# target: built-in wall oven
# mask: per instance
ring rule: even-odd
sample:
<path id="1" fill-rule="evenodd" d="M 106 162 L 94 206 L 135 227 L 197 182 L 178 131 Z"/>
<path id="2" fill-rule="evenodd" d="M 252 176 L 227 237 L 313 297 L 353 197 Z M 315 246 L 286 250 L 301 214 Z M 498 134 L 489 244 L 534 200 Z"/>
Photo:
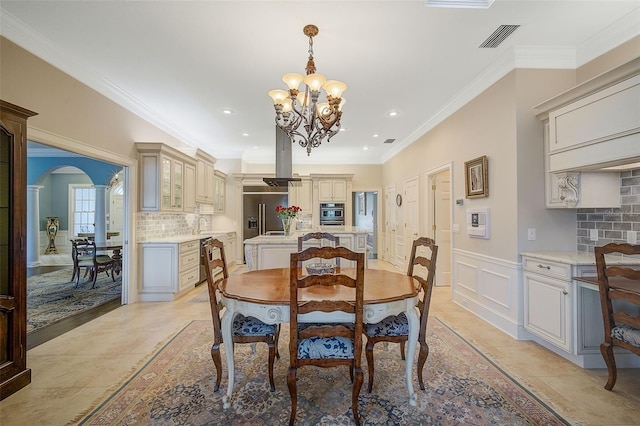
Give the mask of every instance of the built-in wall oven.
<path id="1" fill-rule="evenodd" d="M 332 225 L 345 226 L 344 203 L 325 203 L 320 205 L 320 226 L 327 226 Z"/>

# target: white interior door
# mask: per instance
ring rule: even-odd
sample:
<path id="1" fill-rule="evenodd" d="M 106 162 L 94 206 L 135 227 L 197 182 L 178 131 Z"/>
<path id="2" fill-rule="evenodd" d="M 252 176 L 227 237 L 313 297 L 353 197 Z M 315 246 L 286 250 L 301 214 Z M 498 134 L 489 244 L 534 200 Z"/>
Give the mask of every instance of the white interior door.
<path id="1" fill-rule="evenodd" d="M 433 191 L 434 223 L 434 232 L 433 237 L 438 247 L 438 253 L 435 282 L 435 285 L 440 286 L 450 285 L 451 275 L 451 261 L 450 257 L 451 249 L 451 214 L 450 171 L 448 169 L 437 174 L 433 178 L 434 183 L 432 186 Z"/>
<path id="2" fill-rule="evenodd" d="M 404 260 L 403 264 L 406 265 L 409 258 L 412 247 L 412 242 L 419 237 L 420 228 L 419 183 L 419 179 L 417 176 L 406 181 L 405 182 L 405 193 L 402 205 L 404 213 Z"/>

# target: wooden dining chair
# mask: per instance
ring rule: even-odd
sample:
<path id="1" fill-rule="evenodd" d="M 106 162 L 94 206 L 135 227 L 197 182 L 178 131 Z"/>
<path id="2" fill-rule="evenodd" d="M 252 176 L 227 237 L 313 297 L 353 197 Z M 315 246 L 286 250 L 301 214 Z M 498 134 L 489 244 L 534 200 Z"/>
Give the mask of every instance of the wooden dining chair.
<path id="1" fill-rule="evenodd" d="M 352 383 L 352 409 L 356 425 L 360 425 L 360 418 L 358 414 L 358 398 L 363 380 L 361 365 L 362 345 L 364 276 L 364 254 L 355 252 L 343 247 L 312 247 L 290 255 L 290 340 L 289 344 L 290 366 L 287 378 L 287 382 L 291 398 L 291 412 L 289 424 L 294 425 L 297 409 L 297 388 L 296 381 L 297 369 L 304 366 L 332 367 L 345 365 L 349 367 Z M 303 275 L 304 271 L 298 263 L 315 258 L 327 260 L 341 258 L 356 262 L 355 277 L 344 275 L 339 273 L 320 275 Z M 321 321 L 328 315 L 339 322 L 333 323 L 308 321 Z M 332 294 L 345 295 L 341 298 L 328 300 Z M 312 294 L 316 297 L 305 297 Z"/>
<path id="2" fill-rule="evenodd" d="M 84 242 L 76 244 L 76 248 L 78 255 L 78 259 L 77 264 L 78 272 L 76 276 L 76 289 L 79 284 L 79 273 L 81 269 L 85 268 L 85 277 L 89 273 L 92 280 L 92 288 L 95 288 L 98 273 L 105 272 L 109 277 L 109 271 L 112 279 L 115 283 L 115 277 L 113 271 L 113 260 L 109 255 L 98 253 L 95 242 L 91 240 L 87 240 Z"/>
<path id="3" fill-rule="evenodd" d="M 604 342 L 599 346 L 608 370 L 608 379 L 604 389 L 612 391 L 617 379 L 617 369 L 613 351 L 615 346 L 623 348 L 635 354 L 640 356 L 640 271 L 627 267 L 608 265 L 605 255 L 611 254 L 634 255 L 640 255 L 640 245 L 621 244 L 612 243 L 601 247 L 595 247 L 596 266 L 598 275 L 598 282 L 604 327 Z"/>
<path id="4" fill-rule="evenodd" d="M 312 233 L 308 233 L 298 237 L 298 252 L 303 251 L 303 242 L 311 240 L 320 240 L 320 246 L 322 247 L 324 243 L 322 242 L 325 240 L 329 241 L 334 248 L 340 246 L 340 238 L 330 233 L 324 232 L 314 232 Z M 336 258 L 333 262 L 334 262 L 336 268 L 337 268 L 336 272 L 339 272 L 340 264 L 340 258 Z"/>
<path id="5" fill-rule="evenodd" d="M 213 344 L 211 348 L 211 354 L 216 370 L 216 382 L 213 391 L 218 391 L 220 386 L 222 369 L 220 346 L 223 342 L 221 330 L 221 316 L 222 304 L 217 295 L 219 283 L 228 277 L 228 272 L 223 242 L 216 239 L 210 238 L 202 243 L 202 255 L 205 261 L 207 283 L 213 323 Z M 267 324 L 253 317 L 237 314 L 233 320 L 232 330 L 233 340 L 230 344 L 243 343 L 252 343 L 263 342 L 267 344 L 269 353 L 268 358 L 268 370 L 271 393 L 275 391 L 275 387 L 273 371 L 275 358 L 279 358 L 278 343 L 280 325 Z"/>
<path id="6" fill-rule="evenodd" d="M 417 366 L 418 381 L 421 389 L 425 390 L 422 374 L 423 368 L 429 353 L 429 349 L 426 339 L 426 329 L 432 290 L 435 273 L 438 247 L 433 240 L 427 237 L 422 237 L 413 241 L 407 274 L 419 282 L 421 289 L 422 298 L 417 305 L 420 312 L 420 322 L 418 338 L 420 349 Z M 366 356 L 369 376 L 368 387 L 368 393 L 372 391 L 374 375 L 374 366 L 373 349 L 375 344 L 379 342 L 400 343 L 401 358 L 405 361 L 405 344 L 408 340 L 409 324 L 404 312 L 399 314 L 390 316 L 377 323 L 366 324 L 364 328 L 366 339 Z"/>

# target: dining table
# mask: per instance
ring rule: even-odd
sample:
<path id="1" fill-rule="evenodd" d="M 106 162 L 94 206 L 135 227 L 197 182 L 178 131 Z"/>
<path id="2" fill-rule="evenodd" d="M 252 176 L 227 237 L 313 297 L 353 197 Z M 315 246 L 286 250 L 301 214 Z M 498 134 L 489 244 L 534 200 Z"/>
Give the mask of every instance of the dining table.
<path id="1" fill-rule="evenodd" d="M 268 324 L 289 323 L 290 308 L 289 303 L 290 275 L 289 268 L 255 270 L 230 276 L 220 282 L 218 288 L 221 294 L 221 300 L 226 309 L 221 321 L 221 325 L 228 371 L 228 386 L 227 393 L 223 398 L 223 407 L 228 408 L 231 404 L 234 382 L 234 346 L 232 342 L 232 324 L 236 314 L 254 317 Z M 416 307 L 419 299 L 420 284 L 408 275 L 387 270 L 365 269 L 364 278 L 364 308 L 363 317 L 365 323 L 377 323 L 388 316 L 403 313 L 407 316 L 409 328 L 407 355 L 405 361 L 406 384 L 410 405 L 416 406 L 417 397 L 414 391 L 412 381 L 412 370 L 419 329 L 419 319 Z M 299 295 L 300 301 L 311 300 L 350 300 L 354 298 L 353 293 L 338 286 L 329 286 L 321 290 L 301 289 Z M 303 322 L 336 322 L 353 320 L 353 317 L 342 317 L 333 313 L 329 316 L 325 313 L 311 313 L 298 321 Z M 355 277 L 355 269 L 342 268 L 339 273 Z"/>

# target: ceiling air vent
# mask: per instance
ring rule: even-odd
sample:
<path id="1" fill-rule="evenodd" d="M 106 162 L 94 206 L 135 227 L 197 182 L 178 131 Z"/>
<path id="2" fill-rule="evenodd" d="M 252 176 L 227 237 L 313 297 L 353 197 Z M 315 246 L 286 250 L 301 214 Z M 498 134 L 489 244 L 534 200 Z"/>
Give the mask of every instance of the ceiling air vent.
<path id="1" fill-rule="evenodd" d="M 498 46 L 517 29 L 521 25 L 500 25 L 478 48 L 495 48 Z"/>
<path id="2" fill-rule="evenodd" d="M 394 142 L 396 140 L 394 139 L 387 139 L 382 143 L 386 144 L 390 144 Z"/>

